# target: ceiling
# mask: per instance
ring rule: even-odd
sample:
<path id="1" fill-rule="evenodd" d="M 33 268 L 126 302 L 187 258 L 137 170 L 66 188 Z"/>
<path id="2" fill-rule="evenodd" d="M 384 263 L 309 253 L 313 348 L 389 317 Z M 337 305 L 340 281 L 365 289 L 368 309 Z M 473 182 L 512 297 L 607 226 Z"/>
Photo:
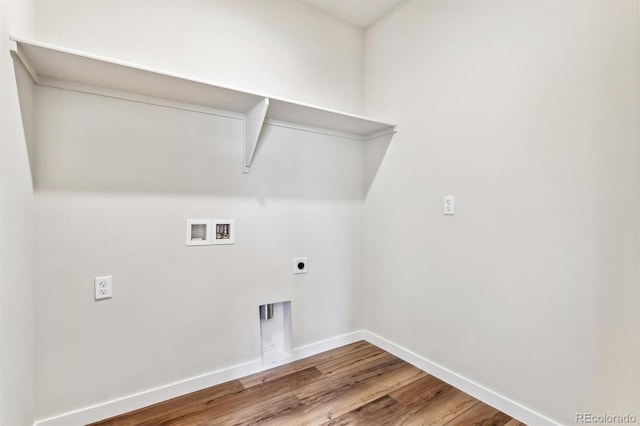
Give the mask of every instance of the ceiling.
<path id="1" fill-rule="evenodd" d="M 350 23 L 360 28 L 365 29 L 377 21 L 403 0 L 302 0 L 303 2 L 345 21 Z"/>

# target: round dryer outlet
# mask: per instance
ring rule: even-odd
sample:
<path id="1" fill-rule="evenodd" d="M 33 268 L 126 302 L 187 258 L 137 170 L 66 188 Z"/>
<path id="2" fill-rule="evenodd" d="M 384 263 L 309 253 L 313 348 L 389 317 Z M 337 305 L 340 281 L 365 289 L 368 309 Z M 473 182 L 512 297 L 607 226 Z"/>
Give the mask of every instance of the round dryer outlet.
<path id="1" fill-rule="evenodd" d="M 296 274 L 306 274 L 308 271 L 308 262 L 307 257 L 294 257 L 293 260 L 293 273 Z"/>

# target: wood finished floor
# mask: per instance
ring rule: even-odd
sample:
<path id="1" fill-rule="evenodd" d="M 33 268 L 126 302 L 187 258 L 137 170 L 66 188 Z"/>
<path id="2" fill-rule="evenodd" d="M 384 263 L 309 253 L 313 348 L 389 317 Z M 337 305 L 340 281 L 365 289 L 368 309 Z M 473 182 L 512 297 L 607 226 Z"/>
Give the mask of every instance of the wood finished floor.
<path id="1" fill-rule="evenodd" d="M 99 422 L 94 426 L 154 425 L 293 425 L 440 425 L 523 426 L 524 424 L 481 402 L 373 345 L 363 340 L 355 343 L 236 380 L 231 381 Z"/>

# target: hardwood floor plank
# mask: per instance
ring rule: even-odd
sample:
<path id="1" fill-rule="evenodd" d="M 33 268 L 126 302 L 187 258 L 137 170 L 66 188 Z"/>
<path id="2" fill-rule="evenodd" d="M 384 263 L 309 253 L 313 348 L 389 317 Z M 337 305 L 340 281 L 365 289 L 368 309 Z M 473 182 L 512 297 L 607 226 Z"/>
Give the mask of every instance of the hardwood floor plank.
<path id="1" fill-rule="evenodd" d="M 432 399 L 424 401 L 422 404 L 412 407 L 411 415 L 406 416 L 400 424 L 404 426 L 422 426 L 443 425 L 468 409 L 478 402 L 476 399 L 453 387 L 452 386 L 440 393 Z"/>
<path id="2" fill-rule="evenodd" d="M 360 425 L 383 425 L 388 426 L 395 425 L 405 414 L 405 407 L 389 396 L 387 395 L 377 399 L 354 410 L 348 412 L 335 419 L 325 423 L 321 426 L 337 426 Z"/>
<path id="3" fill-rule="evenodd" d="M 389 395 L 403 405 L 408 407 L 421 406 L 427 402 L 434 399 L 447 389 L 451 388 L 451 386 L 431 375 L 426 375 L 426 376 L 414 382 L 391 393 Z"/>
<path id="4" fill-rule="evenodd" d="M 362 365 L 377 359 L 383 358 L 389 355 L 388 353 L 372 345 L 358 351 L 328 360 L 319 363 L 316 367 L 324 374 L 328 377 L 358 368 Z"/>
<path id="5" fill-rule="evenodd" d="M 290 410 L 300 405 L 300 401 L 290 392 L 286 392 L 267 399 L 260 400 L 235 410 L 227 411 L 223 414 L 207 411 L 203 411 L 195 415 L 192 415 L 170 423 L 163 423 L 163 425 L 180 426 L 200 426 L 243 425 L 241 426 L 262 424 L 272 419 L 278 418 Z"/>
<path id="6" fill-rule="evenodd" d="M 334 353 L 329 357 L 324 357 L 318 358 L 316 365 L 321 370 L 328 368 L 333 364 L 340 364 L 351 358 L 357 357 L 364 352 L 365 353 L 384 352 L 383 350 L 365 341 L 358 341 L 357 345 L 353 345 L 349 351 L 341 351 L 338 353 Z"/>
<path id="7" fill-rule="evenodd" d="M 296 396 L 302 400 L 309 400 L 330 391 L 339 391 L 354 386 L 363 381 L 380 376 L 386 372 L 391 371 L 402 366 L 403 362 L 396 357 L 390 354 L 386 354 L 384 358 L 377 358 L 367 363 L 362 363 L 356 371 L 344 371 L 329 378 L 326 378 L 317 382 L 295 390 Z"/>
<path id="8" fill-rule="evenodd" d="M 509 416 L 492 407 L 481 402 L 479 402 L 470 408 L 446 423 L 446 426 L 505 426 L 511 419 Z"/>

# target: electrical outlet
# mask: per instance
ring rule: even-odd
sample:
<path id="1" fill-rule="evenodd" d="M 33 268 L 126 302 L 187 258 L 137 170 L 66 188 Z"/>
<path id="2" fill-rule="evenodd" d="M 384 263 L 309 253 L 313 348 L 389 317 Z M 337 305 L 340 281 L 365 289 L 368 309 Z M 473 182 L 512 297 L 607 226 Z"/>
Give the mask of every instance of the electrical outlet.
<path id="1" fill-rule="evenodd" d="M 308 271 L 308 262 L 307 257 L 294 257 L 293 260 L 293 274 L 306 274 Z"/>
<path id="2" fill-rule="evenodd" d="M 455 213 L 455 197 L 451 195 L 452 196 L 444 196 L 444 209 L 443 213 L 446 215 L 454 215 Z"/>
<path id="3" fill-rule="evenodd" d="M 94 278 L 95 290 L 95 300 L 103 299 L 112 298 L 112 276 L 100 276 Z"/>

